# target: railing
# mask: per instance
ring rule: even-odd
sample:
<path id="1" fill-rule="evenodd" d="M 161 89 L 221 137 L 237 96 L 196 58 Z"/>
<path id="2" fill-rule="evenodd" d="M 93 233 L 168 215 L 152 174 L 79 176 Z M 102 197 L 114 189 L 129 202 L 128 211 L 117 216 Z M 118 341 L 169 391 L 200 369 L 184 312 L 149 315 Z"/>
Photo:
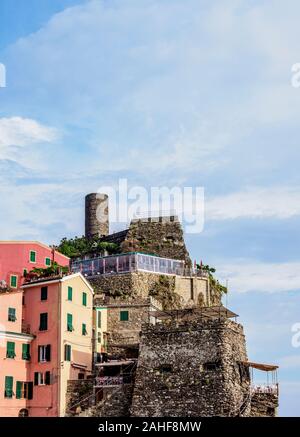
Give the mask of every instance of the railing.
<path id="1" fill-rule="evenodd" d="M 71 268 L 74 273 L 79 272 L 86 276 L 109 275 L 120 273 L 125 273 L 137 271 L 144 271 L 165 274 L 188 276 L 207 277 L 208 273 L 201 269 L 189 268 L 185 267 L 185 261 L 179 260 L 169 259 L 141 253 L 132 253 L 113 256 L 102 257 L 76 261 L 73 262 Z"/>
<path id="2" fill-rule="evenodd" d="M 278 384 L 259 384 L 255 385 L 252 385 L 251 388 L 251 392 L 252 394 L 261 393 L 267 393 L 274 394 L 278 395 Z"/>
<path id="3" fill-rule="evenodd" d="M 119 385 L 128 384 L 132 382 L 132 377 L 129 373 L 129 375 L 116 376 L 112 376 L 96 377 L 95 383 L 95 387 L 111 386 L 115 386 Z"/>

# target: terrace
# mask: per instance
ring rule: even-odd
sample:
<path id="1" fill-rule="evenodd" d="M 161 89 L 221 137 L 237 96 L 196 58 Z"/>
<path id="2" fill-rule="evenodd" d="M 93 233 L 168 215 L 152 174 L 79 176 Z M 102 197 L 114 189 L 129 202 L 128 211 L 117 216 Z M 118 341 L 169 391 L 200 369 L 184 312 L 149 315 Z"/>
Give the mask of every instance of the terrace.
<path id="1" fill-rule="evenodd" d="M 170 275 L 191 276 L 208 277 L 208 273 L 206 271 L 193 268 L 187 268 L 184 261 L 164 258 L 138 252 L 133 252 L 124 254 L 74 261 L 71 266 L 71 269 L 73 273 L 81 272 L 84 276 L 89 277 L 100 275 L 108 275 L 141 271 Z"/>

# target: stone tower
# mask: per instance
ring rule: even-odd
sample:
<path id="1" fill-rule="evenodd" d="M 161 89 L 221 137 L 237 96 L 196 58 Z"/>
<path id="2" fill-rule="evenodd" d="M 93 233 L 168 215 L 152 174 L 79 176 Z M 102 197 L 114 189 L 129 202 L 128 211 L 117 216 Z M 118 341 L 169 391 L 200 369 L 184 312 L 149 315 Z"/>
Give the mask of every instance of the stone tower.
<path id="1" fill-rule="evenodd" d="M 105 236 L 109 234 L 109 218 L 108 197 L 106 194 L 98 193 L 90 193 L 85 198 L 85 237 L 89 238 Z"/>

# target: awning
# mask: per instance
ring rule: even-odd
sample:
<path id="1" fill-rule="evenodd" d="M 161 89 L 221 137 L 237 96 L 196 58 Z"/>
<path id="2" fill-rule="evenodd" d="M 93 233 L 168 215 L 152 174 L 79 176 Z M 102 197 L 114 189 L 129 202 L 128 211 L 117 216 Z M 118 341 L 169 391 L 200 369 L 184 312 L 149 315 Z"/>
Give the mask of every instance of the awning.
<path id="1" fill-rule="evenodd" d="M 72 362 L 71 365 L 72 367 L 80 369 L 85 370 L 87 369 L 87 365 L 84 365 Z"/>
<path id="2" fill-rule="evenodd" d="M 273 371 L 277 370 L 279 366 L 275 365 L 266 364 L 260 363 L 251 362 L 247 361 L 241 361 L 242 364 L 248 367 L 251 367 L 259 370 L 266 371 Z"/>

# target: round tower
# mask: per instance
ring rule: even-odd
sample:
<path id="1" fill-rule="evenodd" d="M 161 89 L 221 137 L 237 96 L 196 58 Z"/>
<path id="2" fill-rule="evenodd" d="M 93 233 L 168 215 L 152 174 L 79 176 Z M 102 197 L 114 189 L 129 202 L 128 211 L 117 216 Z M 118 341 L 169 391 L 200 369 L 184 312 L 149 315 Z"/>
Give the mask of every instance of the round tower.
<path id="1" fill-rule="evenodd" d="M 109 234 L 109 218 L 108 199 L 108 195 L 100 193 L 90 193 L 85 198 L 85 237 L 89 238 L 105 236 Z"/>

